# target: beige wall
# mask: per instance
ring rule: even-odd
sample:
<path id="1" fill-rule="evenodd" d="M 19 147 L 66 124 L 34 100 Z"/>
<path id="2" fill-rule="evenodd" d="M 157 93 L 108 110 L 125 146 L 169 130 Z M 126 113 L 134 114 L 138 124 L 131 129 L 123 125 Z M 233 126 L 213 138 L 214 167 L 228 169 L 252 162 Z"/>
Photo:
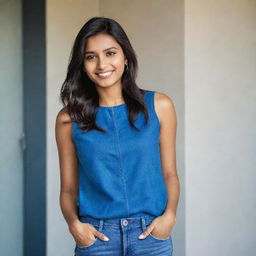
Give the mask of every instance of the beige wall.
<path id="1" fill-rule="evenodd" d="M 54 135 L 54 124 L 56 115 L 61 107 L 58 97 L 60 88 L 65 76 L 69 55 L 74 38 L 80 28 L 88 18 L 97 15 L 103 15 L 117 19 L 125 29 L 138 56 L 139 68 L 138 84 L 142 87 L 164 92 L 174 100 L 178 119 L 177 142 L 177 165 L 182 187 L 178 215 L 178 221 L 174 229 L 174 255 L 183 256 L 185 249 L 188 256 L 214 255 L 253 255 L 253 246 L 255 242 L 255 194 L 255 135 L 256 126 L 255 117 L 256 88 L 255 81 L 256 54 L 255 50 L 256 40 L 256 2 L 247 0 L 225 0 L 221 1 L 185 0 L 185 12 L 183 8 L 183 1 L 149 1 L 144 0 L 132 1 L 125 0 L 73 1 L 47 1 L 47 119 L 48 123 L 47 132 L 48 157 L 47 184 L 47 239 L 48 255 L 71 255 L 74 247 L 74 242 L 68 231 L 59 207 L 59 169 L 57 152 Z M 186 184 L 184 184 L 184 138 L 185 140 L 185 154 Z M 183 203 L 186 195 L 186 204 Z"/>
<path id="2" fill-rule="evenodd" d="M 93 16 L 100 15 L 116 19 L 126 31 L 137 54 L 139 63 L 139 72 L 137 81 L 140 87 L 164 92 L 172 98 L 176 106 L 179 125 L 177 145 L 178 157 L 178 167 L 182 183 L 184 169 L 183 164 L 184 138 L 183 133 L 184 107 L 183 38 L 183 1 L 173 0 L 149 1 L 145 0 L 135 1 L 121 0 L 81 1 L 47 1 L 47 119 L 47 143 L 48 147 L 47 152 L 47 218 L 47 255 L 71 255 L 74 247 L 74 241 L 68 231 L 59 207 L 59 169 L 57 151 L 54 135 L 54 124 L 56 115 L 61 106 L 58 98 L 61 85 L 64 80 L 69 56 L 73 41 L 78 31 L 87 19 Z M 184 212 L 179 210 L 179 219 L 174 231 L 173 239 L 176 246 L 175 250 L 180 256 L 184 255 Z M 183 198 L 179 206 L 183 209 Z"/>
<path id="3" fill-rule="evenodd" d="M 185 121 L 186 127 L 185 131 L 186 199 L 186 256 L 228 256 L 255 255 L 256 238 L 255 234 L 256 226 L 255 168 L 256 164 L 255 152 L 256 138 L 255 134 L 256 128 L 256 83 L 256 1 L 242 0 L 224 0 L 220 1 L 212 0 L 185 0 Z"/>
<path id="4" fill-rule="evenodd" d="M 100 3 L 100 14 L 108 17 L 112 17 L 123 25 L 137 54 L 139 65 L 138 84 L 143 88 L 147 88 L 166 93 L 173 99 L 177 113 L 177 120 L 178 124 L 177 133 L 177 170 L 179 174 L 181 185 L 181 195 L 177 214 L 178 220 L 174 227 L 172 239 L 175 246 L 175 254 L 180 256 L 185 255 L 185 224 L 184 207 L 185 203 L 184 196 L 185 194 L 184 189 L 184 60 L 183 56 L 184 52 L 184 16 L 183 1 L 177 0 L 168 1 L 166 0 L 150 1 L 146 0 L 134 1 L 127 1 L 111 0 L 111 9 L 108 0 L 102 0 Z"/>
<path id="5" fill-rule="evenodd" d="M 77 33 L 88 18 L 99 14 L 99 2 L 95 0 L 78 0 L 74 1 L 66 0 L 56 0 L 52 1 L 47 1 L 47 15 L 46 19 L 47 25 L 47 85 L 47 256 L 61 255 L 62 256 L 68 256 L 72 255 L 75 244 L 73 239 L 68 230 L 67 225 L 62 215 L 59 204 L 60 179 L 59 174 L 59 165 L 54 131 L 55 127 L 55 119 L 58 112 L 62 106 L 59 100 L 60 88 L 65 79 L 69 56 L 73 42 Z"/>

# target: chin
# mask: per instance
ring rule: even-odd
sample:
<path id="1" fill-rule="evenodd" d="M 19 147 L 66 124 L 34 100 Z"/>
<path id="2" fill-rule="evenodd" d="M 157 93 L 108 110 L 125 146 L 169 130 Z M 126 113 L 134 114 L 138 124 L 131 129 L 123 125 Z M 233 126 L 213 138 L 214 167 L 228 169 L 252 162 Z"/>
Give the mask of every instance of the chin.
<path id="1" fill-rule="evenodd" d="M 105 87 L 109 87 L 114 85 L 118 83 L 119 80 L 121 80 L 121 78 L 119 79 L 113 79 L 113 80 L 111 79 L 107 80 L 109 79 L 103 80 L 98 81 L 100 80 L 97 80 L 93 82 L 97 84 L 100 86 Z"/>
<path id="2" fill-rule="evenodd" d="M 94 82 L 97 86 L 102 87 L 110 87 L 115 83 L 111 82 L 108 82 L 96 81 Z"/>

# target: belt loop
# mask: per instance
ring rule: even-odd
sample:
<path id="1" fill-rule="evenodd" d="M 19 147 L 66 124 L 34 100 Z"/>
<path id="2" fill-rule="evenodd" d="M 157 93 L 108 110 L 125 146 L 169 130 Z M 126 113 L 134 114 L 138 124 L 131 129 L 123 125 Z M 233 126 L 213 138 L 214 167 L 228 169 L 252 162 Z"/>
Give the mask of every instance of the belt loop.
<path id="1" fill-rule="evenodd" d="M 102 219 L 100 219 L 99 228 L 100 233 L 101 232 L 103 228 L 103 226 L 104 220 Z"/>
<path id="2" fill-rule="evenodd" d="M 146 228 L 145 217 L 143 216 L 141 218 L 142 228 L 143 232 Z"/>

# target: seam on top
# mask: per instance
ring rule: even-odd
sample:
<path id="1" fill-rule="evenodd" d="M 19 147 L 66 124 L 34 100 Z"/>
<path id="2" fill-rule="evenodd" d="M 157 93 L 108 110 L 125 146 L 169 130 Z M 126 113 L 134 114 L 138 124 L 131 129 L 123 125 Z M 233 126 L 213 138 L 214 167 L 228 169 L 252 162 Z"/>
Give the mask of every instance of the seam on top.
<path id="1" fill-rule="evenodd" d="M 71 138 L 74 144 L 75 144 L 74 131 L 75 127 L 73 126 L 75 126 L 75 122 L 73 121 L 72 120 L 71 131 Z"/>
<path id="2" fill-rule="evenodd" d="M 128 215 L 129 217 L 129 210 L 127 194 L 125 181 L 123 173 L 122 162 L 120 148 L 120 142 L 118 134 L 118 130 L 116 124 L 114 116 L 114 113 L 113 108 L 111 109 L 113 120 L 113 121 L 116 133 L 117 141 L 116 139 L 118 153 L 119 153 L 120 164 L 121 178 L 123 183 L 125 199 L 127 208 Z"/>
<path id="3" fill-rule="evenodd" d="M 160 130 L 160 121 L 156 112 L 155 105 L 155 97 L 156 91 L 152 91 L 151 102 L 152 110 L 156 120 L 157 120 L 158 126 Z"/>

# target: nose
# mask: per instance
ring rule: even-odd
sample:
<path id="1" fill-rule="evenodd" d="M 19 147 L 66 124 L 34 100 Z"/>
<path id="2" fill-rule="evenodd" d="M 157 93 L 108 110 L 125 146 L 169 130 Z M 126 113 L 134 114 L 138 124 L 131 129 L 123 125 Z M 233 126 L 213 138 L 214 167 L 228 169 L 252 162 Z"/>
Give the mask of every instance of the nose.
<path id="1" fill-rule="evenodd" d="M 98 66 L 97 64 L 99 70 L 104 70 L 107 64 L 107 61 L 105 57 L 99 57 L 98 60 L 98 64 L 97 62 Z"/>

